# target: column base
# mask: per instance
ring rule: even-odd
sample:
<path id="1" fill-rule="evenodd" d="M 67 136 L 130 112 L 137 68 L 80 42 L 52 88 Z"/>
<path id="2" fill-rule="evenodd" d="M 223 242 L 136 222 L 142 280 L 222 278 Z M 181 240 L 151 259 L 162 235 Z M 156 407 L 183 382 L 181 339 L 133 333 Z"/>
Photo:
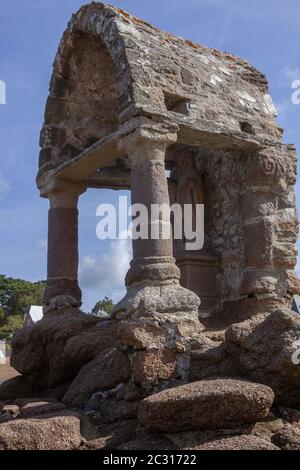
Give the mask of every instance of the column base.
<path id="1" fill-rule="evenodd" d="M 127 286 L 136 283 L 146 282 L 161 285 L 165 283 L 168 284 L 172 281 L 178 281 L 180 278 L 180 270 L 175 263 L 175 258 L 166 256 L 164 257 L 159 256 L 155 257 L 148 257 L 136 258 L 131 261 L 130 268 L 126 276 L 125 282 Z"/>
<path id="2" fill-rule="evenodd" d="M 47 279 L 47 285 L 44 296 L 43 307 L 44 313 L 47 313 L 48 311 L 55 310 L 66 307 L 72 307 L 79 308 L 82 304 L 81 300 L 82 296 L 81 290 L 76 279 L 57 278 L 53 279 Z"/>
<path id="3" fill-rule="evenodd" d="M 198 322 L 198 310 L 200 303 L 199 297 L 191 291 L 181 286 L 177 280 L 172 280 L 165 284 L 152 285 L 148 282 L 134 285 L 130 285 L 127 289 L 127 294 L 115 307 L 113 311 L 113 316 L 119 320 L 135 319 L 139 318 L 150 317 L 156 320 L 160 318 L 171 323 L 183 318 L 187 318 L 192 319 Z"/>

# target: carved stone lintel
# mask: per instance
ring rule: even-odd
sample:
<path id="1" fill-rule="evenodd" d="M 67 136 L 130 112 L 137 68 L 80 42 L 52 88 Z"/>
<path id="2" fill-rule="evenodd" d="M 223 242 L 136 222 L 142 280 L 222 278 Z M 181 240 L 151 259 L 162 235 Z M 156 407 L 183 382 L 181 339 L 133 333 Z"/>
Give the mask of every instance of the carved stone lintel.
<path id="1" fill-rule="evenodd" d="M 119 147 L 127 152 L 130 159 L 133 163 L 137 160 L 143 159 L 154 160 L 158 160 L 164 162 L 166 149 L 168 146 L 177 141 L 177 136 L 178 126 L 174 124 L 163 124 L 157 125 L 148 123 L 150 124 L 144 124 L 139 127 L 132 133 L 120 140 Z"/>

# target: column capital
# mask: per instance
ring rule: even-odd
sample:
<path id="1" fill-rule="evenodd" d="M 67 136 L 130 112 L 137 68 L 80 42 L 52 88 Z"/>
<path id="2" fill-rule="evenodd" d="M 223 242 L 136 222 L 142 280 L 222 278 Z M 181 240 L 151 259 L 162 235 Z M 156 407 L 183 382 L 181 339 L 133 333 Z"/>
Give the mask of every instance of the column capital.
<path id="1" fill-rule="evenodd" d="M 62 180 L 55 178 L 51 178 L 47 183 L 41 190 L 41 196 L 50 199 L 50 208 L 77 208 L 78 200 L 80 195 L 86 191 L 87 187 L 85 183 Z"/>
<path id="2" fill-rule="evenodd" d="M 151 123 L 147 124 L 142 124 L 130 134 L 122 138 L 119 143 L 119 148 L 128 152 L 130 160 L 134 161 L 138 158 L 139 159 L 164 160 L 166 148 L 177 141 L 178 126 L 170 123 L 159 124 L 155 123 Z"/>

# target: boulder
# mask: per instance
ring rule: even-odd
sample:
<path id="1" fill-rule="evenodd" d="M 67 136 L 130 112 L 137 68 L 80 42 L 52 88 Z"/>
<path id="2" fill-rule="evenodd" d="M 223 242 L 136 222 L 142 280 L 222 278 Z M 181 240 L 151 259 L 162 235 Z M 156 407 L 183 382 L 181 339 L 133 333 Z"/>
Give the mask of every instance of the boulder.
<path id="1" fill-rule="evenodd" d="M 108 349 L 99 354 L 98 356 L 83 367 L 78 374 L 67 391 L 62 401 L 69 406 L 81 408 L 85 406 L 91 397 L 95 392 L 108 390 L 112 389 L 118 385 L 129 380 L 131 376 L 131 369 L 129 360 L 127 354 L 116 348 Z"/>
<path id="2" fill-rule="evenodd" d="M 236 359 L 227 353 L 224 341 L 215 341 L 202 335 L 201 334 L 198 338 L 197 344 L 193 344 L 190 354 L 189 375 L 189 381 L 197 381 L 214 377 L 238 377 L 238 372 L 236 363 Z"/>
<path id="3" fill-rule="evenodd" d="M 103 423 L 113 423 L 120 420 L 136 419 L 137 415 L 138 406 L 141 401 L 135 401 L 119 400 L 105 396 L 106 395 L 100 392 L 93 396 L 87 405 L 85 409 L 86 412 L 92 413 Z"/>
<path id="4" fill-rule="evenodd" d="M 167 437 L 163 436 L 148 436 L 146 437 L 140 438 L 129 442 L 118 447 L 118 450 L 128 450 L 133 451 L 138 450 L 148 450 L 146 451 L 153 450 L 174 450 L 171 440 L 170 442 Z"/>
<path id="5" fill-rule="evenodd" d="M 284 450 L 300 450 L 300 429 L 296 427 L 294 427 L 288 424 L 286 424 L 283 430 L 280 431 L 273 436 L 272 441 L 273 443 L 279 447 Z"/>
<path id="6" fill-rule="evenodd" d="M 103 424 L 96 426 L 92 424 L 90 419 L 87 417 L 81 421 L 81 433 L 84 439 L 82 444 L 79 450 L 84 450 L 115 449 L 125 443 L 135 439 L 136 436 L 137 420 L 126 420 L 111 424 Z"/>
<path id="7" fill-rule="evenodd" d="M 66 409 L 65 405 L 62 403 L 54 401 L 46 400 L 41 401 L 41 400 L 34 399 L 23 403 L 20 407 L 19 417 L 24 418 L 31 418 L 46 414 L 58 413 Z"/>
<path id="8" fill-rule="evenodd" d="M 40 390 L 38 387 L 39 386 L 38 382 L 35 386 L 32 384 L 28 384 L 27 380 L 22 376 L 18 376 L 3 382 L 0 386 L 0 400 L 12 400 L 20 398 L 49 398 L 59 400 L 63 397 L 70 385 L 69 383 L 60 385 L 54 388 Z"/>
<path id="9" fill-rule="evenodd" d="M 276 412 L 282 419 L 283 420 L 291 425 L 300 429 L 300 410 L 298 409 L 286 407 L 281 407 L 276 409 Z"/>
<path id="10" fill-rule="evenodd" d="M 147 436 L 128 442 L 120 446 L 117 450 L 187 450 L 191 451 L 202 450 L 280 450 L 277 446 L 270 442 L 250 434 L 232 435 L 217 435 L 216 433 L 208 432 L 201 432 L 200 434 L 190 433 L 181 433 L 177 436 L 176 434 L 173 435 Z"/>
<path id="11" fill-rule="evenodd" d="M 0 402 L 0 424 L 9 421 L 18 417 L 20 411 L 19 407 L 15 404 L 7 402 Z"/>
<path id="12" fill-rule="evenodd" d="M 102 321 L 93 316 L 85 314 L 75 308 L 67 307 L 58 311 L 48 312 L 41 321 L 34 325 L 24 328 L 15 335 L 12 342 L 12 350 L 11 363 L 13 367 L 25 377 L 27 382 L 40 389 L 53 388 L 72 381 L 76 376 L 81 368 L 106 349 L 115 346 L 117 341 L 117 324 L 113 321 Z"/>
<path id="13" fill-rule="evenodd" d="M 282 420 L 283 419 L 276 419 L 274 416 L 273 419 L 269 416 L 270 419 L 267 420 L 263 422 L 258 422 L 253 426 L 251 430 L 251 434 L 264 439 L 265 440 L 271 441 L 273 436 L 284 428 L 284 424 Z"/>
<path id="14" fill-rule="evenodd" d="M 0 450 L 73 450 L 79 448 L 82 439 L 80 433 L 80 420 L 76 414 L 69 412 L 65 412 L 58 415 L 43 415 L 38 418 L 26 419 L 18 419 L 7 422 L 0 425 Z"/>
<path id="15" fill-rule="evenodd" d="M 300 404 L 300 365 L 292 361 L 295 354 L 295 346 L 294 342 L 300 338 L 300 317 L 290 310 L 285 308 L 274 311 L 268 315 L 261 315 L 237 324 L 234 324 L 227 329 L 225 336 L 226 349 L 229 354 L 237 360 L 240 374 L 245 378 L 268 385 L 274 390 L 276 397 L 276 403 L 281 403 L 285 405 L 295 405 Z"/>
<path id="16" fill-rule="evenodd" d="M 172 329 L 162 328 L 157 321 L 151 321 L 146 317 L 145 317 L 134 320 L 121 321 L 118 329 L 118 335 L 123 344 L 133 347 L 139 350 L 158 347 L 162 347 L 169 341 L 173 339 L 174 334 Z"/>
<path id="17" fill-rule="evenodd" d="M 22 376 L 16 376 L 0 384 L 0 400 L 4 401 L 5 400 L 12 400 L 17 398 L 26 397 L 32 397 L 33 393 L 33 389 Z"/>
<path id="18" fill-rule="evenodd" d="M 32 398 L 24 398 L 13 401 L 0 402 L 0 423 L 9 421 L 12 419 L 33 418 L 34 417 L 46 414 L 51 414 L 55 413 L 60 412 L 66 409 L 65 405 L 61 403 L 54 400 L 48 399 L 41 401 L 40 399 Z"/>
<path id="19" fill-rule="evenodd" d="M 177 378 L 180 374 L 179 364 L 177 362 L 177 356 L 175 352 L 167 348 L 150 348 L 143 351 L 136 351 L 133 356 L 132 365 L 132 373 L 134 382 L 138 384 L 144 384 L 157 382 L 160 380 L 169 380 Z"/>
<path id="20" fill-rule="evenodd" d="M 259 384 L 233 379 L 212 379 L 192 383 L 165 390 L 144 399 L 139 406 L 138 419 L 143 426 L 152 432 L 167 432 L 172 433 L 187 430 L 204 429 L 232 428 L 263 420 L 268 414 L 274 398 L 274 394 L 270 388 Z"/>
<path id="21" fill-rule="evenodd" d="M 239 435 L 235 436 L 230 436 L 216 439 L 194 447 L 187 450 L 231 450 L 235 451 L 240 450 L 280 450 L 277 446 L 265 440 L 255 436 L 251 435 Z"/>

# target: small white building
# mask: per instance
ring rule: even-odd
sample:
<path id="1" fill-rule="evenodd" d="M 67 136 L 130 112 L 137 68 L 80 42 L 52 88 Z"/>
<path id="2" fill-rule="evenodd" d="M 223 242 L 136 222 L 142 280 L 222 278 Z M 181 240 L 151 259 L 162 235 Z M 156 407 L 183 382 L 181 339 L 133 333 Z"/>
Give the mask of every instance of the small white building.
<path id="1" fill-rule="evenodd" d="M 1 341 L 0 339 L 0 365 L 5 365 L 6 363 L 6 345 L 5 341 Z"/>
<path id="2" fill-rule="evenodd" d="M 43 317 L 43 307 L 41 306 L 33 306 L 35 305 L 31 306 L 28 312 L 28 313 L 25 314 L 24 319 L 24 327 L 32 325 L 36 323 L 42 319 Z"/>

